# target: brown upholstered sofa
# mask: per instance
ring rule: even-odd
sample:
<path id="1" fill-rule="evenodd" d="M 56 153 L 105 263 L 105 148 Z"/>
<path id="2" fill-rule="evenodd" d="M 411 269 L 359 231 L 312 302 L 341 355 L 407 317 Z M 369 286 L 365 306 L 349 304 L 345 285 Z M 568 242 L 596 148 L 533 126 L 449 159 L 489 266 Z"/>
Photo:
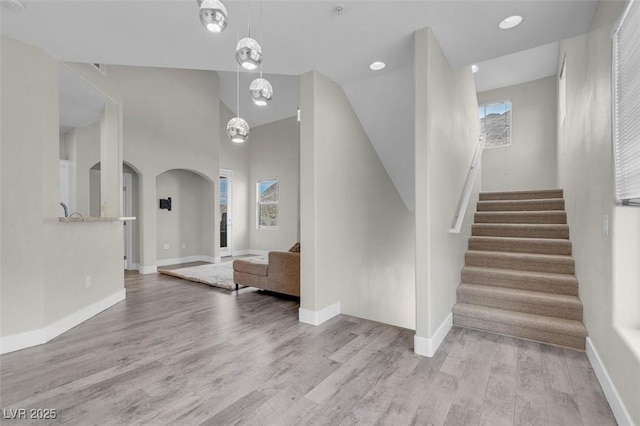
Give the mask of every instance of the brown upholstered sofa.
<path id="1" fill-rule="evenodd" d="M 233 261 L 233 274 L 235 285 L 240 285 L 249 286 L 284 294 L 300 297 L 300 253 L 294 252 L 287 252 L 273 251 L 268 253 L 268 263 L 247 259 L 238 259 Z"/>

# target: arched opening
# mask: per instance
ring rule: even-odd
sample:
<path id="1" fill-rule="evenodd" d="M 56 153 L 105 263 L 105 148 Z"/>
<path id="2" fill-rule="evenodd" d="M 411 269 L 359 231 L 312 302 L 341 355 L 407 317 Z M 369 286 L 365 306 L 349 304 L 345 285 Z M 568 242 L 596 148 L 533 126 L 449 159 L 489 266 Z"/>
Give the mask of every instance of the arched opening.
<path id="1" fill-rule="evenodd" d="M 159 174 L 156 178 L 156 198 L 158 202 L 156 210 L 156 224 L 157 264 L 160 266 L 198 261 L 214 262 L 214 244 L 217 240 L 214 234 L 214 189 L 213 182 L 207 177 L 193 171 L 182 169 L 172 169 Z"/>
<path id="2" fill-rule="evenodd" d="M 135 217 L 139 219 L 141 215 L 140 202 L 140 181 L 141 175 L 136 167 L 126 162 L 123 162 L 123 198 L 122 215 L 125 217 Z M 140 236 L 140 226 L 138 220 L 123 221 L 124 243 L 124 269 L 129 270 L 136 270 L 139 268 L 141 247 Z M 99 162 L 91 167 L 89 171 L 89 210 L 90 216 L 95 217 L 101 216 L 101 196 L 100 177 L 101 163 Z"/>

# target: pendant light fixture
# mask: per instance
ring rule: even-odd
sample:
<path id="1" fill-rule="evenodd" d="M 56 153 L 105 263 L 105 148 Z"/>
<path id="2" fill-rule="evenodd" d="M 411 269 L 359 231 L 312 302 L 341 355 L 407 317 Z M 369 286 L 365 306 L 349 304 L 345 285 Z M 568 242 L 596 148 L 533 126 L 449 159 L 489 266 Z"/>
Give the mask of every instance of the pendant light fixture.
<path id="1" fill-rule="evenodd" d="M 239 65 L 244 69 L 251 71 L 258 69 L 262 62 L 262 49 L 259 43 L 255 39 L 251 38 L 250 14 L 250 3 L 249 0 L 247 1 L 248 9 L 248 37 L 243 38 L 237 43 L 236 50 L 236 59 Z"/>
<path id="2" fill-rule="evenodd" d="M 268 80 L 262 78 L 262 71 L 260 78 L 255 79 L 251 82 L 250 87 L 251 98 L 254 104 L 261 107 L 267 105 L 272 99 L 273 94 L 273 90 L 272 86 Z"/>
<path id="3" fill-rule="evenodd" d="M 260 64 L 260 77 L 252 81 L 250 85 L 250 92 L 252 101 L 256 106 L 263 107 L 267 105 L 272 100 L 273 94 L 273 88 L 269 81 L 263 78 L 262 73 L 262 64 Z M 260 43 L 262 43 L 263 39 L 262 35 L 263 31 L 262 6 L 262 0 L 260 0 Z"/>
<path id="4" fill-rule="evenodd" d="M 237 65 L 237 116 L 233 118 L 228 122 L 227 127 L 227 134 L 231 141 L 235 143 L 242 143 L 246 141 L 249 137 L 250 129 L 249 125 L 246 120 L 240 117 L 239 77 L 239 68 Z"/>
<path id="5" fill-rule="evenodd" d="M 223 3 L 219 0 L 197 0 L 200 7 L 199 14 L 202 25 L 209 31 L 215 33 L 220 33 L 228 26 L 228 17 L 227 10 Z"/>

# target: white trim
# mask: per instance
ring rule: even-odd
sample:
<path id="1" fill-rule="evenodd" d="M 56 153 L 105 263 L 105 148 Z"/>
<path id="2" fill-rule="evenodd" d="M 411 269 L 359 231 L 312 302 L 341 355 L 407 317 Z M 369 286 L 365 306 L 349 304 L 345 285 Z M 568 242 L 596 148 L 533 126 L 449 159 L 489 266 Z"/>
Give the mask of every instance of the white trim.
<path id="1" fill-rule="evenodd" d="M 620 426 L 633 426 L 634 424 L 630 415 L 623 402 L 596 349 L 591 339 L 587 336 L 586 341 L 586 354 L 592 366 L 596 376 L 602 388 L 616 420 Z"/>
<path id="2" fill-rule="evenodd" d="M 132 270 L 138 270 L 138 271 L 140 270 L 140 266 L 139 263 L 132 263 L 131 271 Z"/>
<path id="3" fill-rule="evenodd" d="M 147 266 L 139 266 L 138 270 L 140 274 L 150 274 L 157 273 L 157 266 L 155 265 L 151 265 Z"/>
<path id="4" fill-rule="evenodd" d="M 126 298 L 126 291 L 124 288 L 105 298 L 83 308 L 51 324 L 44 328 L 30 331 L 14 335 L 7 336 L 0 338 L 0 354 L 7 353 L 42 344 L 47 342 L 116 304 Z"/>
<path id="5" fill-rule="evenodd" d="M 133 198 L 132 194 L 133 190 L 133 174 L 124 172 L 123 175 L 123 216 L 128 217 L 133 217 Z M 133 231 L 134 221 L 124 221 L 124 232 L 125 236 L 124 241 L 124 250 L 126 258 L 125 263 L 125 269 L 130 270 L 133 268 L 133 264 L 132 260 L 133 256 Z"/>
<path id="6" fill-rule="evenodd" d="M 220 263 L 220 257 L 215 257 L 200 255 L 194 255 L 192 256 L 188 256 L 186 257 L 157 260 L 156 266 L 163 266 L 202 261 L 203 262 L 216 263 Z"/>
<path id="7" fill-rule="evenodd" d="M 0 354 L 3 354 L 42 344 L 46 342 L 45 334 L 43 329 L 38 329 L 27 332 L 3 337 L 0 338 Z"/>
<path id="8" fill-rule="evenodd" d="M 252 255 L 263 256 L 267 256 L 269 252 L 268 250 L 252 250 L 249 249 L 245 250 L 238 250 L 234 251 L 234 256 Z"/>
<path id="9" fill-rule="evenodd" d="M 416 354 L 428 357 L 433 357 L 441 344 L 453 326 L 453 322 L 452 313 L 449 314 L 438 328 L 431 338 L 427 338 L 416 335 L 414 335 L 414 351 Z"/>
<path id="10" fill-rule="evenodd" d="M 233 227 L 234 223 L 233 216 L 233 204 L 234 200 L 233 191 L 233 186 L 234 174 L 233 170 L 229 169 L 219 168 L 219 178 L 227 178 L 227 247 L 225 248 L 220 247 L 221 257 L 235 256 L 234 243 L 234 238 Z M 220 193 L 220 188 L 218 188 L 218 189 Z"/>
<path id="11" fill-rule="evenodd" d="M 299 308 L 299 321 L 305 323 L 317 326 L 338 315 L 341 313 L 341 305 L 339 301 L 335 303 L 318 311 L 314 311 L 302 308 Z"/>

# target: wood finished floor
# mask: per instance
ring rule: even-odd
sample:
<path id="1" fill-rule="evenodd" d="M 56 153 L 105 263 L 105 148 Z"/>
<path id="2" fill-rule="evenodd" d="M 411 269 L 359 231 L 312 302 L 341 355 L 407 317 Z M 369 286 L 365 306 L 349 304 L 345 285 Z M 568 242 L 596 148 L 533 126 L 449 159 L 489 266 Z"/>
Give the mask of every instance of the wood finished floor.
<path id="1" fill-rule="evenodd" d="M 127 299 L 44 345 L 0 356 L 0 408 L 56 408 L 59 415 L 54 424 L 103 425 L 138 424 L 205 425 L 406 425 L 615 425 L 614 419 L 585 353 L 454 327 L 432 359 L 413 354 L 413 331 L 342 315 L 315 328 L 297 321 L 298 303 L 246 288 L 237 293 L 162 275 L 126 274 Z M 3 425 L 29 423 L 4 419 Z"/>

